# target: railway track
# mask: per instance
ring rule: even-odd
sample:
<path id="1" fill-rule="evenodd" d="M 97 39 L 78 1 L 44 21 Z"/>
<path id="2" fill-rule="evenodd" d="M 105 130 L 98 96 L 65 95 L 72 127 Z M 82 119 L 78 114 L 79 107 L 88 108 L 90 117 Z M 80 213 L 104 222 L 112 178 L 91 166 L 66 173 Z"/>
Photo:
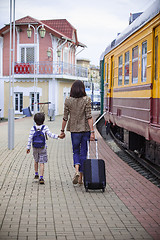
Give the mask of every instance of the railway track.
<path id="1" fill-rule="evenodd" d="M 138 156 L 138 154 L 130 151 L 124 148 L 122 143 L 114 136 L 112 132 L 106 134 L 106 128 L 104 122 L 104 118 L 97 123 L 97 128 L 100 133 L 112 150 L 125 162 L 136 171 L 147 179 L 155 185 L 160 188 L 160 168 L 156 167 L 148 161 L 145 160 Z"/>

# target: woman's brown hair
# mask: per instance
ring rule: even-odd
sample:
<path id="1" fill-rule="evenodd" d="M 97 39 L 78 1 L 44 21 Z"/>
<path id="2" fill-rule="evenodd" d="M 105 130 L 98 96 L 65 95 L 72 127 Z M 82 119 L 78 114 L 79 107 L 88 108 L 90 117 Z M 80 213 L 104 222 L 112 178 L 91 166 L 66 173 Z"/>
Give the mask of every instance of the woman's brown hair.
<path id="1" fill-rule="evenodd" d="M 76 98 L 80 98 L 81 97 L 86 96 L 85 87 L 82 81 L 78 80 L 76 80 L 72 85 L 70 93 L 70 97 Z"/>

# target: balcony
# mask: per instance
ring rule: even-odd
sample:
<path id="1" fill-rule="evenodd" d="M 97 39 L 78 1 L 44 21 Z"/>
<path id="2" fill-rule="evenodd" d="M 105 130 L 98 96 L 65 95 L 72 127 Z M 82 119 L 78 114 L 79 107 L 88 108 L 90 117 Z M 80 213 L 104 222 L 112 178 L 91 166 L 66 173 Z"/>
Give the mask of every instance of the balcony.
<path id="1" fill-rule="evenodd" d="M 38 62 L 34 64 L 35 63 L 15 63 L 14 70 L 16 77 L 22 77 L 22 75 L 27 78 L 29 77 L 33 77 L 35 73 L 36 75 L 36 77 L 44 77 L 46 78 L 55 76 L 57 78 L 70 78 L 74 79 L 74 77 L 79 78 L 81 78 L 85 80 L 88 79 L 88 69 L 80 66 L 62 62 L 63 61 L 55 62 L 47 61 L 45 62 Z"/>

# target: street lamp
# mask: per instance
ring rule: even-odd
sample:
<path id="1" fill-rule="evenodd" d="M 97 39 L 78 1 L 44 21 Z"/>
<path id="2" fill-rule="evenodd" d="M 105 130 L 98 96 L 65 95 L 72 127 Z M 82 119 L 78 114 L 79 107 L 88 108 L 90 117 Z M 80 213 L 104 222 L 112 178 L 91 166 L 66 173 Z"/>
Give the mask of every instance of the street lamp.
<path id="1" fill-rule="evenodd" d="M 39 30 L 41 38 L 44 38 L 45 36 L 46 31 L 44 27 L 44 25 L 39 25 L 36 29 L 37 33 L 38 31 L 38 27 L 39 29 L 41 26 L 40 32 Z M 31 26 L 32 27 L 33 27 L 35 31 L 35 27 L 34 26 L 29 24 L 28 26 L 27 33 L 28 38 L 31 38 L 32 32 Z"/>
<path id="2" fill-rule="evenodd" d="M 27 31 L 27 34 L 28 38 L 31 38 L 32 30 L 29 24 Z"/>
<path id="3" fill-rule="evenodd" d="M 51 60 L 51 62 L 53 69 L 53 73 L 56 73 L 54 72 L 58 73 L 57 72 L 56 68 L 55 70 L 56 66 L 54 62 L 54 59 L 55 61 L 57 57 L 56 56 L 56 47 L 55 49 L 50 47 L 48 47 L 47 52 L 48 59 L 51 58 L 52 53 L 53 51 L 53 63 Z M 55 119 L 55 94 L 53 94 L 53 98 L 52 96 L 50 102 L 51 102 L 50 107 L 48 111 L 48 113 L 50 117 L 50 121 Z M 61 54 L 61 50 L 57 48 L 57 53 L 58 59 L 60 58 Z M 53 90 L 55 87 L 54 88 L 55 84 L 55 78 L 53 78 L 52 85 L 53 83 L 52 88 Z M 59 67 L 58 64 L 57 67 Z"/>
<path id="4" fill-rule="evenodd" d="M 9 70 L 9 98 L 8 115 L 8 149 L 11 150 L 14 148 L 14 106 L 13 102 L 14 96 L 14 70 L 15 52 L 15 0 L 10 0 L 10 53 Z M 13 42 L 12 39 L 12 17 L 13 19 Z M 11 89 L 11 77 L 12 79 L 12 92 Z M 11 99 L 11 94 L 12 96 L 12 102 Z M 13 17 L 12 15 L 13 12 Z"/>
<path id="5" fill-rule="evenodd" d="M 36 45 L 38 41 L 38 30 L 40 27 L 40 37 L 43 38 L 45 37 L 46 29 L 45 31 L 44 25 L 39 25 L 36 29 L 33 25 L 29 24 L 28 26 L 27 33 L 28 38 L 31 38 L 32 33 L 32 29 L 30 28 L 33 28 L 34 32 L 34 45 L 35 49 L 34 54 L 35 52 L 34 57 L 34 116 L 37 111 L 37 104 L 36 106 L 37 102 L 37 44 L 35 47 L 35 43 Z M 35 35 L 37 35 L 37 42 L 35 42 Z"/>
<path id="6" fill-rule="evenodd" d="M 60 66 L 59 65 L 59 60 L 61 56 L 61 51 L 58 47 L 57 49 L 57 54 L 58 58 L 57 67 L 57 72 L 59 72 L 59 70 L 58 70 Z M 48 60 L 51 56 L 51 50 L 53 51 L 53 55 L 54 57 L 54 52 L 55 50 L 53 48 L 49 47 L 48 48 L 47 52 Z M 53 62 L 53 73 L 54 71 L 54 60 Z"/>
<path id="7" fill-rule="evenodd" d="M 52 49 L 48 48 L 47 53 L 48 58 L 52 57 L 51 56 L 51 50 Z"/>
<path id="8" fill-rule="evenodd" d="M 45 36 L 46 31 L 44 27 L 44 26 L 43 24 L 40 30 L 40 34 L 41 38 L 44 38 Z"/>
<path id="9" fill-rule="evenodd" d="M 47 51 L 47 55 L 49 59 L 51 56 L 51 49 L 54 53 L 54 49 L 50 47 L 49 47 Z M 61 50 L 59 49 L 57 49 L 57 55 L 59 59 L 61 56 Z"/>
<path id="10" fill-rule="evenodd" d="M 62 57 L 61 56 L 61 50 L 59 49 L 58 48 L 57 53 L 58 58 Z"/>

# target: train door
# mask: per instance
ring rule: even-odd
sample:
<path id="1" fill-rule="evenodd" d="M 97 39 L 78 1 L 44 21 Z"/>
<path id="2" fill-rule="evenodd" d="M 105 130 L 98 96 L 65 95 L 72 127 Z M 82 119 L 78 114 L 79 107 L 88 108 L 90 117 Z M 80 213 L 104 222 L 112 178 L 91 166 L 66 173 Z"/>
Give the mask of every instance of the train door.
<path id="1" fill-rule="evenodd" d="M 160 24 L 159 26 L 155 28 L 154 35 L 154 51 L 153 70 L 153 86 L 152 103 L 152 123 L 155 124 L 160 124 Z"/>
<path id="2" fill-rule="evenodd" d="M 109 107 L 109 111 L 112 112 L 113 110 L 113 93 L 114 79 L 114 56 L 112 56 L 111 59 L 111 68 L 110 83 L 110 96 Z"/>

